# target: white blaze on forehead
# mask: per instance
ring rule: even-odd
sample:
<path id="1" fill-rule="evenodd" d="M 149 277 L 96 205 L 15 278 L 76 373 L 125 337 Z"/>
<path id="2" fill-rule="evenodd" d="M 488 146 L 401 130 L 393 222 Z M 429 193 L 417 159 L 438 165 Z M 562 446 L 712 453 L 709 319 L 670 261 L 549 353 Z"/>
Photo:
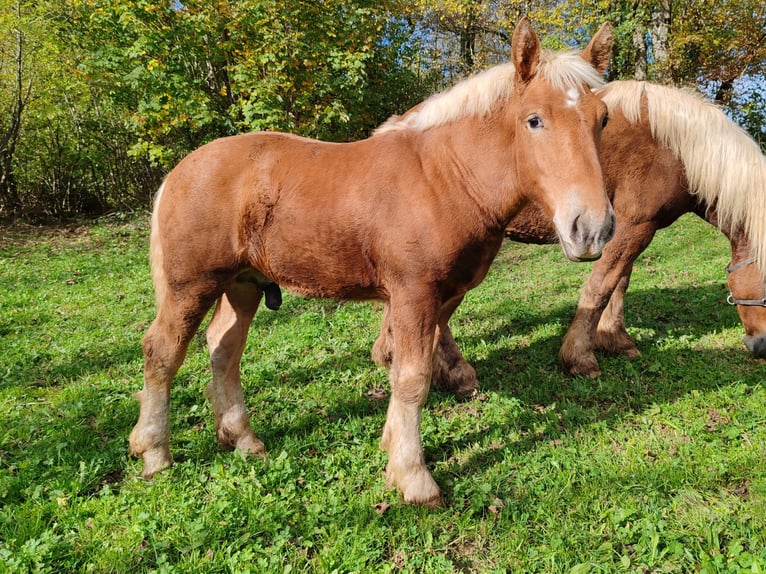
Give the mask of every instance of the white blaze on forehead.
<path id="1" fill-rule="evenodd" d="M 566 105 L 568 107 L 572 107 L 576 106 L 579 101 L 580 95 L 579 90 L 575 87 L 570 87 L 566 92 L 566 98 L 567 96 Z"/>

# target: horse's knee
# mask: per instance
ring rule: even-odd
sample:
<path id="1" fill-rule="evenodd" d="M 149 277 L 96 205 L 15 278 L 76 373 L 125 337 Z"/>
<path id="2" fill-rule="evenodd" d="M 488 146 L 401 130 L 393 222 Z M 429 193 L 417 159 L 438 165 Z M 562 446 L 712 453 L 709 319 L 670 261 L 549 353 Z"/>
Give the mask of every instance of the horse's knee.
<path id="1" fill-rule="evenodd" d="M 392 371 L 390 378 L 391 383 L 392 393 L 399 400 L 404 403 L 421 407 L 425 404 L 428 393 L 431 373 L 429 369 L 424 371 L 418 368 L 400 366 L 396 371 Z"/>

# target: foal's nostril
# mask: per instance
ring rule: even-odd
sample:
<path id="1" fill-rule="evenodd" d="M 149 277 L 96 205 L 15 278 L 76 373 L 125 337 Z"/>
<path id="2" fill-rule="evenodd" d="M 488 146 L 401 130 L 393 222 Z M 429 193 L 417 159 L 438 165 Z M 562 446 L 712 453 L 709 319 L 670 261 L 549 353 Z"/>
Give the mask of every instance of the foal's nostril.
<path id="1" fill-rule="evenodd" d="M 582 237 L 582 232 L 579 225 L 581 218 L 581 214 L 578 214 L 574 219 L 572 223 L 571 233 L 571 237 L 575 239 L 575 241 L 580 241 Z"/>

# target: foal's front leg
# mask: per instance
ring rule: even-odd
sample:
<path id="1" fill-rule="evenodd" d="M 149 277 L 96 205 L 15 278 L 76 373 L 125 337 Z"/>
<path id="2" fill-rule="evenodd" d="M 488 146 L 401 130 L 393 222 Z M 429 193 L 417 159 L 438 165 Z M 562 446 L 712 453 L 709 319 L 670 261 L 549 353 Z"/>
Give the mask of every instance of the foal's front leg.
<path id="1" fill-rule="evenodd" d="M 594 343 L 596 347 L 610 354 L 621 354 L 632 360 L 640 356 L 640 352 L 637 347 L 635 341 L 628 334 L 624 319 L 624 298 L 628 287 L 633 265 L 629 265 L 625 270 L 610 298 L 608 303 L 600 318 L 595 334 Z"/>
<path id="2" fill-rule="evenodd" d="M 434 336 L 436 327 L 435 312 L 431 307 L 432 303 L 420 305 L 408 302 L 400 306 L 391 306 L 392 331 L 396 349 L 390 371 L 391 396 L 380 447 L 388 452 L 389 460 L 386 470 L 387 485 L 396 487 L 402 494 L 406 503 L 436 506 L 440 503 L 440 490 L 426 467 L 420 434 L 421 413 L 428 394 L 431 372 Z"/>
<path id="3" fill-rule="evenodd" d="M 463 296 L 454 299 L 444 306 L 442 310 L 437 331 L 438 339 L 434 358 L 432 379 L 434 387 L 441 391 L 448 392 L 460 397 L 470 397 L 477 391 L 478 381 L 475 370 L 463 357 L 452 335 L 448 322 L 454 312 L 462 301 Z"/>

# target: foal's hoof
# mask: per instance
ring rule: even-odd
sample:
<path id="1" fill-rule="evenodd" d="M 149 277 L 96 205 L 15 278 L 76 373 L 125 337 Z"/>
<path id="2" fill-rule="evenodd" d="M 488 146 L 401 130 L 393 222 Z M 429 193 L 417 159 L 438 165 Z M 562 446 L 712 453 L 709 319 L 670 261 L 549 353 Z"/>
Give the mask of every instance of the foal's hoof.
<path id="1" fill-rule="evenodd" d="M 478 391 L 478 381 L 475 370 L 467 362 L 463 361 L 458 362 L 451 367 L 449 367 L 437 361 L 432 379 L 433 388 L 442 392 L 450 393 L 460 399 L 470 399 L 477 395 Z"/>
<path id="2" fill-rule="evenodd" d="M 236 441 L 235 449 L 240 451 L 247 455 L 265 456 L 266 452 L 265 446 L 262 441 L 253 435 L 247 436 L 247 435 Z"/>
<path id="3" fill-rule="evenodd" d="M 642 355 L 638 349 L 639 348 L 634 347 L 632 348 L 626 349 L 623 351 L 623 355 L 631 361 L 636 359 Z"/>
<path id="4" fill-rule="evenodd" d="M 457 398 L 463 400 L 469 400 L 478 395 L 478 381 L 475 376 L 467 378 L 456 378 L 452 377 L 448 380 L 444 378 L 434 379 L 432 384 L 436 390 L 452 394 Z"/>
<path id="5" fill-rule="evenodd" d="M 425 506 L 432 509 L 441 506 L 441 494 L 439 489 L 435 482 L 431 479 L 432 484 L 425 487 L 409 488 L 406 492 L 402 492 L 405 503 L 409 504 Z"/>
<path id="6" fill-rule="evenodd" d="M 387 467 L 385 471 L 387 486 L 392 486 L 397 488 L 401 493 L 405 504 L 422 505 L 431 508 L 438 508 L 441 504 L 441 496 L 440 489 L 427 470 L 419 471 L 408 477 L 401 479 Z"/>
<path id="7" fill-rule="evenodd" d="M 156 474 L 171 467 L 173 463 L 172 457 L 167 449 L 158 448 L 147 450 L 141 455 L 144 461 L 144 465 L 141 474 L 142 477 L 146 479 L 151 479 Z"/>

